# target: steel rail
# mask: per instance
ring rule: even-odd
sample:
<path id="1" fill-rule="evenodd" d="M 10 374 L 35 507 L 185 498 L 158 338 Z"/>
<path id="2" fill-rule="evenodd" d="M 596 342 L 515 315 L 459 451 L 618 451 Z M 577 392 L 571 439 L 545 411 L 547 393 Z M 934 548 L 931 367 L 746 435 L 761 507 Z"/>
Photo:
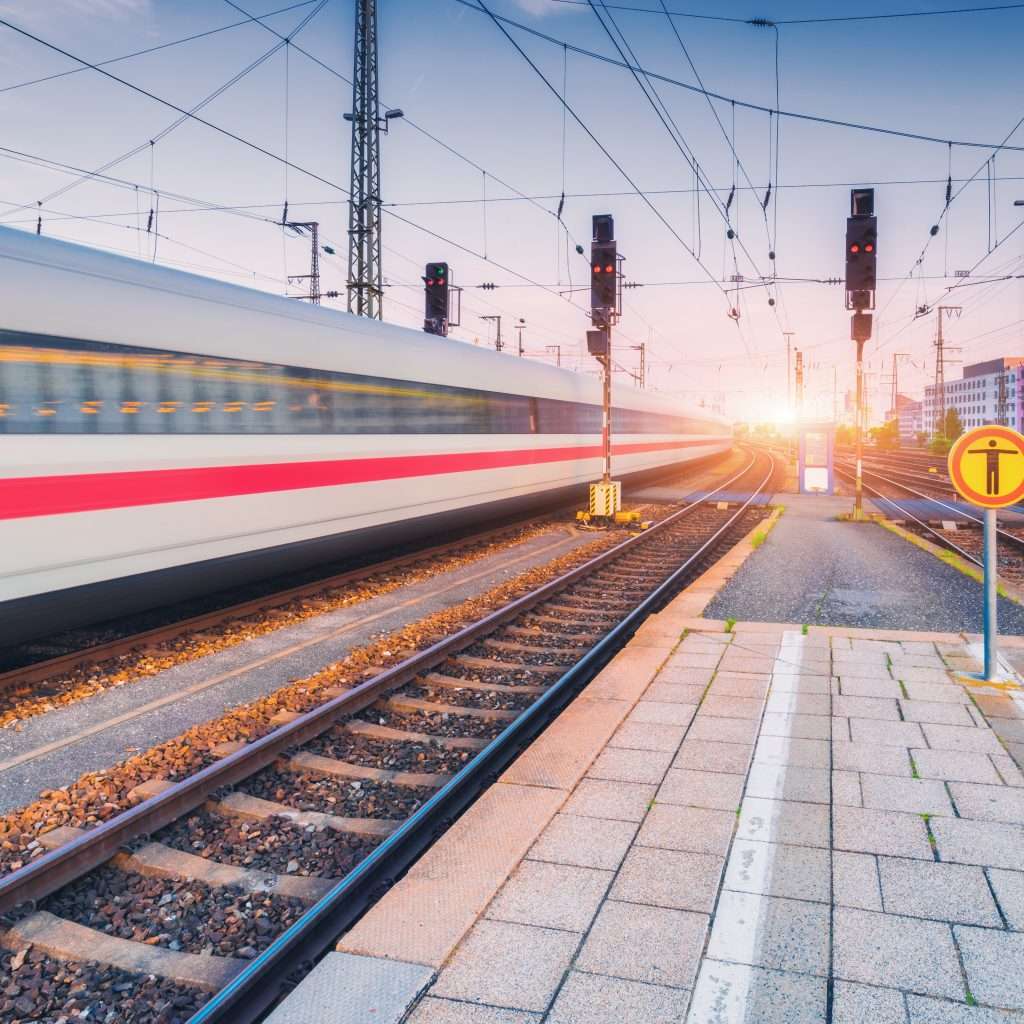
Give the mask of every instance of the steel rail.
<path id="1" fill-rule="evenodd" d="M 865 469 L 864 476 L 870 475 L 876 479 L 906 491 L 914 497 L 928 502 L 979 525 L 983 524 L 982 518 L 974 515 L 970 512 L 947 503 L 941 499 L 916 490 L 908 485 L 886 477 L 876 471 Z M 1000 540 L 1019 550 L 1024 550 L 1024 539 L 1002 529 L 998 529 L 997 534 Z M 848 475 L 853 471 L 843 463 L 844 472 Z"/>
<path id="2" fill-rule="evenodd" d="M 934 536 L 941 545 L 954 551 L 962 557 L 980 567 L 982 563 L 979 558 L 948 539 L 944 534 L 938 531 L 898 504 L 896 500 L 882 494 L 867 484 L 863 482 L 864 489 L 869 492 L 874 500 L 887 503 L 897 510 L 903 517 L 914 521 L 921 529 Z M 855 478 L 852 471 L 844 468 L 840 470 L 837 466 L 837 471 L 850 480 Z"/>
<path id="3" fill-rule="evenodd" d="M 301 969 L 365 912 L 379 886 L 393 882 L 478 794 L 608 662 L 620 650 L 647 616 L 660 609 L 674 594 L 681 580 L 701 564 L 717 542 L 731 529 L 768 486 L 776 470 L 774 457 L 769 454 L 768 472 L 746 500 L 726 522 L 596 644 L 549 689 L 317 903 L 190 1018 L 187 1024 L 239 1024 L 254 1021 L 279 997 L 290 976 Z M 626 546 L 645 539 L 650 533 L 633 538 L 609 552 L 621 552 Z M 755 457 L 739 476 L 749 474 L 756 461 Z M 541 589 L 554 593 L 552 583 Z"/>
<path id="4" fill-rule="evenodd" d="M 376 701 L 382 694 L 431 669 L 506 622 L 663 531 L 750 472 L 758 458 L 753 454 L 746 467 L 699 500 L 665 518 L 643 533 L 626 540 L 381 673 L 279 727 L 158 794 L 88 830 L 84 834 L 0 878 L 0 915 L 42 898 L 113 857 L 124 844 L 140 836 L 149 835 L 200 806 L 216 789 L 236 784 L 272 763 L 290 747 L 306 743 L 331 728 L 337 719 L 356 713 Z"/>

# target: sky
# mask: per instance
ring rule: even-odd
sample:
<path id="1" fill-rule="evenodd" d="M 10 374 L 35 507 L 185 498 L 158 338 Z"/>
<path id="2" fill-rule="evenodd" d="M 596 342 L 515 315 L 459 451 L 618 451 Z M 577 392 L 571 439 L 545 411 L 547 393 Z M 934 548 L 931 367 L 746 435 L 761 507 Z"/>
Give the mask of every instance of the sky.
<path id="1" fill-rule="evenodd" d="M 530 64 L 475 0 L 379 0 L 381 101 L 405 112 L 382 140 L 384 319 L 418 329 L 422 324 L 422 267 L 446 259 L 463 290 L 461 323 L 451 337 L 493 346 L 496 314 L 511 349 L 520 320 L 527 355 L 596 373 L 585 350 L 588 262 L 574 247 L 589 244 L 593 214 L 612 213 L 629 289 L 613 341 L 616 364 L 634 372 L 646 343 L 649 387 L 750 420 L 778 417 L 787 404 L 787 341 L 805 354 L 805 414 L 825 417 L 853 384 L 853 352 L 841 280 L 850 187 L 874 186 L 879 229 L 879 284 L 874 336 L 864 349 L 874 418 L 887 408 L 895 355 L 900 391 L 919 397 L 933 373 L 937 306 L 950 305 L 943 333 L 965 363 L 1024 352 L 1024 279 L 990 280 L 1024 272 L 1023 208 L 1024 135 L 1024 77 L 1019 51 L 1024 9 L 822 23 L 852 8 L 808 2 L 708 2 L 660 0 L 595 0 L 595 5 L 547 0 L 482 0 L 523 50 Z M 75 241 L 281 294 L 301 294 L 303 284 L 286 279 L 308 271 L 309 242 L 278 226 L 287 200 L 290 220 L 315 220 L 335 255 L 323 254 L 323 288 L 344 291 L 349 172 L 353 1 L 325 0 L 0 0 L 0 117 L 0 223 Z M 681 85 L 652 78 L 664 123 L 629 70 L 577 50 L 621 60 L 612 38 L 644 70 L 730 98 L 715 102 Z M 935 11 L 961 3 L 864 0 L 858 15 Z M 932 137 L 924 141 L 768 113 L 776 109 Z M 120 83 L 73 60 L 108 61 L 143 50 L 153 51 L 103 65 Z M 217 92 L 198 114 L 224 132 L 178 115 Z M 946 209 L 947 176 L 956 198 Z"/>

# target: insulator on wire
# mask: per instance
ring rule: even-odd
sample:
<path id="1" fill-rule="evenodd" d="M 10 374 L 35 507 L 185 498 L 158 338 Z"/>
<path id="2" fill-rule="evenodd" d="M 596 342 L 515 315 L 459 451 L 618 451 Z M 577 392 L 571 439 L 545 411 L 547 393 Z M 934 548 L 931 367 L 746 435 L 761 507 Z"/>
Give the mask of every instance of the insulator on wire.
<path id="1" fill-rule="evenodd" d="M 36 234 L 41 236 L 41 223 L 42 225 L 41 214 L 37 219 L 37 223 Z"/>
<path id="2" fill-rule="evenodd" d="M 951 175 L 947 177 L 946 196 L 946 207 L 950 204 L 952 197 L 952 184 Z"/>
<path id="3" fill-rule="evenodd" d="M 563 211 L 565 203 L 565 194 L 563 190 L 560 199 L 559 204 L 557 209 L 556 218 L 561 221 Z"/>
<path id="4" fill-rule="evenodd" d="M 283 208 L 282 218 L 281 222 L 282 226 L 286 224 L 288 219 L 288 202 L 289 201 L 285 200 Z"/>
<path id="5" fill-rule="evenodd" d="M 735 185 L 731 189 L 725 205 L 725 211 L 728 212 L 730 208 L 734 198 L 735 194 Z"/>
<path id="6" fill-rule="evenodd" d="M 769 203 L 772 191 L 772 187 L 769 181 L 762 205 L 764 211 L 766 211 Z"/>
<path id="7" fill-rule="evenodd" d="M 934 224 L 930 229 L 930 236 L 936 236 L 939 231 L 939 224 Z"/>
<path id="8" fill-rule="evenodd" d="M 770 261 L 774 261 L 776 259 L 776 255 L 774 250 L 770 250 L 768 256 L 768 257 Z"/>
<path id="9" fill-rule="evenodd" d="M 735 231 L 730 227 L 727 231 L 727 238 L 731 240 L 735 238 Z"/>
<path id="10" fill-rule="evenodd" d="M 154 216 L 154 209 L 151 207 L 149 211 L 146 232 L 151 233 L 153 224 Z"/>

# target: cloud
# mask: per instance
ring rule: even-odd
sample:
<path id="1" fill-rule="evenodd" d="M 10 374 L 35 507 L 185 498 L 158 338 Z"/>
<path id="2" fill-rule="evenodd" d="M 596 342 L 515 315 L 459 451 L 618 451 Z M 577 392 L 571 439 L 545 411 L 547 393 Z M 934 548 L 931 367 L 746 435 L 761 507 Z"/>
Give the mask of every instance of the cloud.
<path id="1" fill-rule="evenodd" d="M 69 16 L 116 20 L 126 17 L 132 17 L 150 13 L 151 0 L 48 0 L 44 3 L 34 0 L 9 0 L 5 3 L 0 3 L 0 11 L 13 21 L 38 26 L 42 24 L 53 24 Z"/>
<path id="2" fill-rule="evenodd" d="M 515 0 L 516 5 L 525 12 L 535 16 L 542 16 L 557 13 L 563 13 L 574 9 L 572 5 L 567 5 L 556 2 L 556 0 Z"/>

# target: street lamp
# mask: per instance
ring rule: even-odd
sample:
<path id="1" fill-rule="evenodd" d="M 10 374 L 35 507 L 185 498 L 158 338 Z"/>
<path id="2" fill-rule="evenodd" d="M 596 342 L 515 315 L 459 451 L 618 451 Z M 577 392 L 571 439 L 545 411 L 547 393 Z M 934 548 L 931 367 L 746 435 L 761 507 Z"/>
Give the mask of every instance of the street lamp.
<path id="1" fill-rule="evenodd" d="M 389 121 L 404 117 L 404 111 L 400 108 L 390 108 L 385 111 L 383 117 L 377 117 L 378 127 L 386 133 L 389 131 Z M 343 119 L 351 122 L 355 119 L 353 113 L 343 113 Z"/>

